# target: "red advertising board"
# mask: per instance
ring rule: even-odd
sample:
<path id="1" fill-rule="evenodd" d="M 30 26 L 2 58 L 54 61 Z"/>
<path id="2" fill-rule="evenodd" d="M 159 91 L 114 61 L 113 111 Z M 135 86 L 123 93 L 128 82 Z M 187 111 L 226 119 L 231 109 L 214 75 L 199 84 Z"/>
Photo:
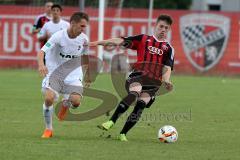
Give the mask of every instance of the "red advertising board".
<path id="1" fill-rule="evenodd" d="M 170 42 L 175 49 L 175 71 L 181 73 L 202 73 L 236 75 L 240 73 L 240 35 L 239 14 L 228 12 L 200 12 L 186 11 L 164 10 L 154 10 L 152 22 L 152 26 L 154 26 L 154 22 L 159 14 L 168 14 L 172 16 L 174 20 L 173 26 L 168 38 Z M 0 68 L 25 67 L 36 67 L 36 54 L 39 49 L 39 44 L 36 39 L 36 36 L 31 34 L 32 24 L 37 15 L 42 14 L 42 8 L 37 7 L 17 6 L 0 6 Z M 148 10 L 144 9 L 122 9 L 120 12 L 119 9 L 107 8 L 105 13 L 104 30 L 104 38 L 142 34 L 147 33 L 148 29 Z M 98 34 L 98 9 L 94 8 L 87 8 L 86 11 L 90 16 L 90 25 L 87 31 L 91 41 L 97 40 Z M 73 12 L 78 10 L 78 8 L 70 7 L 65 7 L 63 13 L 64 18 L 68 19 L 68 18 Z M 132 51 L 127 52 L 133 60 L 136 53 Z M 111 53 L 104 51 L 105 58 L 112 57 Z M 97 55 L 97 49 L 90 49 L 90 53 Z"/>

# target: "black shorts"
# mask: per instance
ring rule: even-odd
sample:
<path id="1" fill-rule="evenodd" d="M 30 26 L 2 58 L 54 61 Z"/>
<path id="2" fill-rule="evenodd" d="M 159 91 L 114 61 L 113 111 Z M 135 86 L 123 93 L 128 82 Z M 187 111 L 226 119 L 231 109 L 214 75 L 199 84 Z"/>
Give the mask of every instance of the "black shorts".
<path id="1" fill-rule="evenodd" d="M 142 86 L 142 92 L 146 92 L 147 93 L 152 97 L 154 97 L 156 93 L 161 85 L 161 81 L 159 80 L 158 80 L 151 78 L 147 77 L 149 76 L 143 75 L 143 72 L 137 71 L 133 71 L 129 76 L 126 81 L 125 86 L 126 89 L 129 93 L 129 88 L 130 84 L 134 83 L 135 82 L 139 82 Z"/>

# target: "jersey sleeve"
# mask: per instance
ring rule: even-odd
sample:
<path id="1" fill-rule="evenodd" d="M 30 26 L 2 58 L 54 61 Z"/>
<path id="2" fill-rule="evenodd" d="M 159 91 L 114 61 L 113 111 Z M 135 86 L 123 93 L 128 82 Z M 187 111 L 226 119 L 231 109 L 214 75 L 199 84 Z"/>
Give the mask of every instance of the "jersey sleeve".
<path id="1" fill-rule="evenodd" d="M 137 50 L 142 39 L 143 35 L 135 35 L 137 36 L 123 37 L 122 37 L 124 41 L 123 44 L 123 46 L 130 49 Z"/>
<path id="2" fill-rule="evenodd" d="M 36 29 L 40 28 L 40 16 L 38 16 L 35 20 L 33 26 L 34 29 Z"/>
<path id="3" fill-rule="evenodd" d="M 45 44 L 41 49 L 42 51 L 46 53 L 56 46 L 59 42 L 59 41 L 61 38 L 58 33 L 56 33 L 51 36 L 51 37 Z"/>
<path id="4" fill-rule="evenodd" d="M 170 46 L 169 50 L 168 51 L 163 60 L 163 64 L 172 68 L 170 69 L 173 70 L 174 62 L 174 48 Z"/>
<path id="5" fill-rule="evenodd" d="M 38 38 L 43 36 L 46 35 L 47 31 L 47 25 L 48 27 L 47 23 L 45 24 L 44 24 L 37 36 Z"/>

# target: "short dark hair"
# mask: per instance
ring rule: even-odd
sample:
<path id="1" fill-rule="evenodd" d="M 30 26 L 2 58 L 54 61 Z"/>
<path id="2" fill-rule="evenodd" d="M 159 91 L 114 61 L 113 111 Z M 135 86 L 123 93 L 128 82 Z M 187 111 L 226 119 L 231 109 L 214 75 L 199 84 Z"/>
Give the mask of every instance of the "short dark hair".
<path id="1" fill-rule="evenodd" d="M 80 19 L 85 19 L 88 23 L 89 19 L 89 16 L 85 13 L 83 12 L 76 12 L 73 14 L 72 15 L 70 19 L 70 23 L 72 21 L 78 22 L 82 20 Z"/>
<path id="2" fill-rule="evenodd" d="M 163 14 L 158 17 L 156 22 L 158 23 L 160 20 L 167 22 L 167 24 L 172 25 L 173 21 L 171 17 L 171 16 L 164 14 Z"/>
<path id="3" fill-rule="evenodd" d="M 51 9 L 55 8 L 59 8 L 62 13 L 62 9 L 61 5 L 57 4 L 53 4 L 51 8 Z"/>

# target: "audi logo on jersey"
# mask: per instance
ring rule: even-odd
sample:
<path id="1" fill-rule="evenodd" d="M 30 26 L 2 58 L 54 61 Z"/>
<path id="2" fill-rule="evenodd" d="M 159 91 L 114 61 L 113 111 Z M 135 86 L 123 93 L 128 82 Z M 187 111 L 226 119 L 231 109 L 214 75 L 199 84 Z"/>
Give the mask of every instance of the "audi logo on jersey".
<path id="1" fill-rule="evenodd" d="M 163 50 L 160 49 L 152 46 L 148 46 L 148 50 L 149 50 L 151 54 L 155 54 L 162 55 L 163 54 Z"/>

